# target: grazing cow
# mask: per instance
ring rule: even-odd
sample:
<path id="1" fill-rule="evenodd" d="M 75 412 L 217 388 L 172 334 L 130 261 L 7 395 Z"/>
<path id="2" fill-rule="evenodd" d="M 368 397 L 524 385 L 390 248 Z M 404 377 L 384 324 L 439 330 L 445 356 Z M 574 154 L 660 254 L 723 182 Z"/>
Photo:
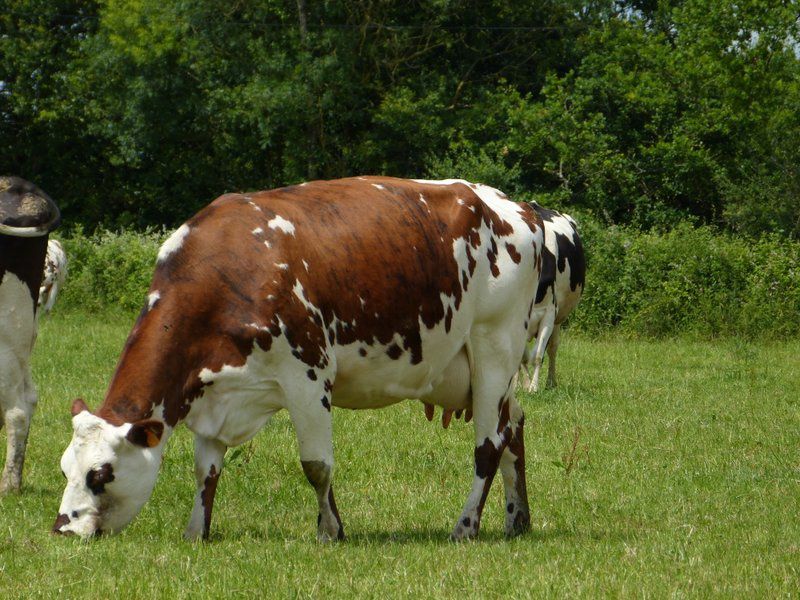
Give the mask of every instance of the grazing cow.
<path id="1" fill-rule="evenodd" d="M 556 353 L 559 346 L 561 325 L 579 302 L 584 286 L 586 264 L 582 245 L 575 221 L 568 215 L 531 203 L 543 221 L 545 233 L 545 244 L 542 255 L 542 271 L 532 318 L 534 337 L 528 345 L 520 370 L 520 384 L 526 391 L 535 392 L 539 390 L 539 376 L 545 348 L 548 354 L 548 387 L 556 386 Z M 532 377 L 529 369 L 533 364 Z"/>
<path id="2" fill-rule="evenodd" d="M 472 410 L 475 418 L 475 469 L 472 488 L 452 535 L 455 540 L 477 536 L 484 503 L 497 468 L 501 469 L 506 495 L 505 531 L 512 536 L 530 527 L 524 467 L 523 414 L 514 397 L 513 382 L 525 348 L 539 276 L 543 238 L 541 219 L 529 205 L 513 203 L 495 189 L 462 181 L 412 181 L 381 176 L 314 182 L 260 193 L 223 195 L 183 225 L 161 247 L 147 302 L 128 339 L 102 405 L 92 414 L 81 399 L 72 404 L 74 435 L 60 462 L 67 481 L 54 531 L 85 536 L 120 530 L 135 517 L 152 492 L 166 440 L 181 421 L 194 432 L 197 490 L 185 537 L 208 537 L 214 496 L 226 449 L 251 439 L 276 411 L 286 407 L 295 426 L 302 469 L 316 492 L 319 510 L 317 536 L 320 541 L 344 538 L 333 492 L 332 407 L 379 408 L 410 398 L 445 407 Z"/>
<path id="3" fill-rule="evenodd" d="M 67 259 L 66 254 L 60 242 L 52 239 L 48 241 L 42 282 L 39 291 L 39 297 L 38 304 L 41 314 L 49 312 L 52 308 L 54 304 L 59 291 L 64 282 L 67 272 Z"/>
<path id="4" fill-rule="evenodd" d="M 0 177 L 0 427 L 5 423 L 7 438 L 7 449 L 5 466 L 0 481 L 0 494 L 20 489 L 25 452 L 30 422 L 37 400 L 37 395 L 30 373 L 30 356 L 36 335 L 36 310 L 49 232 L 60 223 L 60 213 L 53 201 L 35 185 L 16 177 Z"/>

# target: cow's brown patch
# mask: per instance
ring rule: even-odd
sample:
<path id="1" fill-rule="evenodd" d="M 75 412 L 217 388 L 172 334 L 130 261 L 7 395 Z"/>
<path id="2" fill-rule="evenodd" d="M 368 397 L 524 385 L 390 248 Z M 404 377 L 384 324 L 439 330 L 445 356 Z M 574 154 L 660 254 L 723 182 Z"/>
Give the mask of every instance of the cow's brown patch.
<path id="1" fill-rule="evenodd" d="M 209 534 L 214 500 L 220 473 L 219 473 L 214 465 L 211 465 L 208 475 L 205 480 L 203 489 L 201 492 L 201 501 L 204 511 L 204 518 L 203 539 L 208 539 Z"/>
<path id="2" fill-rule="evenodd" d="M 395 342 L 387 349 L 386 353 L 391 359 L 396 360 L 402 355 L 402 350 Z"/>
<path id="3" fill-rule="evenodd" d="M 474 452 L 475 458 L 475 470 L 477 477 L 485 479 L 494 476 L 498 467 L 498 463 L 501 452 L 488 437 L 482 444 L 476 447 Z"/>
<path id="4" fill-rule="evenodd" d="M 515 264 L 519 264 L 521 262 L 522 256 L 517 250 L 514 244 L 506 243 L 506 249 L 510 257 Z"/>
<path id="5" fill-rule="evenodd" d="M 448 334 L 450 332 L 453 316 L 453 312 L 451 307 L 448 307 L 445 319 L 445 330 Z"/>

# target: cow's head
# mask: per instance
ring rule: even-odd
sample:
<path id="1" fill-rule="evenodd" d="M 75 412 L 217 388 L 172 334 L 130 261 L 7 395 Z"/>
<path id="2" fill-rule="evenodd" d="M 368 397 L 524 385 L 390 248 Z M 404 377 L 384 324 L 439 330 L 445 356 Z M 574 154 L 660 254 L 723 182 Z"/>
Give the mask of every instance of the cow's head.
<path id="1" fill-rule="evenodd" d="M 72 408 L 74 435 L 61 460 L 61 468 L 67 482 L 53 531 L 62 534 L 76 534 L 84 538 L 102 533 L 117 533 L 134 519 L 152 493 L 162 456 L 164 424 L 156 420 L 147 420 L 115 426 L 91 413 L 82 400 L 75 400 Z"/>

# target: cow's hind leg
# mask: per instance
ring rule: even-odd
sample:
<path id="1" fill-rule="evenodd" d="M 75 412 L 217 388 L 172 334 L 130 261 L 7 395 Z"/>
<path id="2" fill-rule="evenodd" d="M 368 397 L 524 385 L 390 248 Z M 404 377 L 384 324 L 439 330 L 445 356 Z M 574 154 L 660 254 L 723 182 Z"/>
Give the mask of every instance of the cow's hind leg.
<path id="1" fill-rule="evenodd" d="M 475 361 L 479 366 L 477 375 L 473 375 L 473 411 L 476 437 L 474 455 L 475 470 L 471 492 L 452 534 L 451 539 L 456 540 L 473 538 L 478 535 L 483 508 L 504 451 L 512 438 L 509 398 L 517 366 L 510 355 L 498 360 L 503 355 L 490 348 L 488 353 L 475 352 Z"/>
<path id="2" fill-rule="evenodd" d="M 222 470 L 224 457 L 227 447 L 220 442 L 200 435 L 195 435 L 195 471 L 197 490 L 191 516 L 184 535 L 187 540 L 208 539 L 209 535 L 213 505 L 218 481 Z"/>
<path id="3" fill-rule="evenodd" d="M 38 398 L 32 381 L 28 375 L 24 384 L 21 402 L 17 402 L 4 408 L 3 420 L 5 421 L 7 440 L 7 450 L 5 466 L 0 481 L 0 495 L 12 492 L 17 492 L 21 489 L 22 474 L 31 418 Z"/>
<path id="4" fill-rule="evenodd" d="M 515 398 L 511 395 L 508 400 L 509 404 L 509 415 L 510 439 L 502 455 L 500 462 L 500 469 L 503 477 L 506 505 L 505 530 L 507 536 L 511 537 L 526 532 L 530 527 L 530 517 L 525 472 L 525 460 L 523 435 L 524 417 L 522 410 Z"/>
<path id="5" fill-rule="evenodd" d="M 333 466 L 332 423 L 330 397 L 329 392 L 325 391 L 321 398 L 307 402 L 300 402 L 289 407 L 290 415 L 296 431 L 302 468 L 307 479 L 315 490 L 319 506 L 317 538 L 320 542 L 344 539 L 344 530 L 335 502 L 332 484 Z"/>
<path id="6" fill-rule="evenodd" d="M 556 355 L 560 341 L 560 324 L 556 324 L 553 329 L 550 341 L 547 347 L 548 361 L 548 379 L 547 384 L 550 389 L 556 386 Z"/>
<path id="7" fill-rule="evenodd" d="M 547 311 L 541 321 L 533 353 L 533 374 L 530 383 L 525 389 L 529 392 L 539 392 L 539 381 L 541 368 L 545 351 L 548 346 L 549 341 L 553 332 L 555 316 L 555 306 L 548 306 Z"/>
<path id="8" fill-rule="evenodd" d="M 522 389 L 526 391 L 530 390 L 533 383 L 531 369 L 531 364 L 533 361 L 536 341 L 535 340 L 529 345 L 527 345 L 518 372 L 518 384 Z"/>

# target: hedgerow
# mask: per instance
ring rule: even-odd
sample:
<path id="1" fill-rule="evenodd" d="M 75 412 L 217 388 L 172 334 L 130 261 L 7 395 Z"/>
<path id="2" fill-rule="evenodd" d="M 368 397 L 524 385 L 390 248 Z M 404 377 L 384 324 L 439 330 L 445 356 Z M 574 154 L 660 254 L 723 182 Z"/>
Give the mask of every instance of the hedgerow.
<path id="1" fill-rule="evenodd" d="M 766 338 L 798 336 L 800 330 L 800 244 L 775 235 L 752 239 L 719 233 L 710 228 L 681 224 L 666 233 L 643 233 L 620 227 L 603 227 L 590 219 L 584 219 L 581 229 L 587 254 L 588 271 L 585 294 L 572 320 L 572 326 L 588 332 L 600 332 L 612 329 L 649 337 L 660 337 L 690 334 L 706 337 L 745 335 L 749 337 Z"/>
<path id="2" fill-rule="evenodd" d="M 111 308 L 133 311 L 141 308 L 152 276 L 158 249 L 166 236 L 165 231 L 152 229 L 141 232 L 131 230 L 115 231 L 100 230 L 88 236 L 79 227 L 61 238 L 68 257 L 68 276 L 62 293 L 56 304 L 65 308 L 93 310 Z"/>
<path id="3" fill-rule="evenodd" d="M 569 327 L 591 334 L 615 331 L 631 335 L 658 338 L 690 334 L 698 337 L 745 336 L 752 338 L 786 338 L 800 335 L 800 243 L 775 235 L 753 239 L 720 233 L 708 227 L 695 227 L 687 223 L 679 224 L 670 231 L 642 233 L 630 228 L 604 225 L 590 216 L 577 214 L 587 256 L 587 283 L 582 301 L 570 319 Z M 162 230 L 132 231 L 101 231 L 88 235 L 78 228 L 62 238 L 69 257 L 69 275 L 59 305 L 66 309 L 96 309 L 119 308 L 129 311 L 137 310 L 143 305 L 159 246 L 168 233 Z"/>

